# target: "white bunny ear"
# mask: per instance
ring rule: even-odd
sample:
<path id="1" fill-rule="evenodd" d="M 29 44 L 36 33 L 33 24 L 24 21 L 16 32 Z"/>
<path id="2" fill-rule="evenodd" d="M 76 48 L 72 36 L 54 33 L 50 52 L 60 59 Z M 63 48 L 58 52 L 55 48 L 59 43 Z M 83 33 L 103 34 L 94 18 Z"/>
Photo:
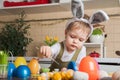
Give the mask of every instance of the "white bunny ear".
<path id="1" fill-rule="evenodd" d="M 109 17 L 108 16 L 104 11 L 100 10 L 96 12 L 90 17 L 90 19 L 89 20 L 91 24 L 95 24 L 105 21 L 109 20 Z"/>
<path id="2" fill-rule="evenodd" d="M 77 18 L 79 18 L 79 19 L 84 17 L 84 6 L 82 0 L 72 0 L 71 8 L 73 16 Z"/>

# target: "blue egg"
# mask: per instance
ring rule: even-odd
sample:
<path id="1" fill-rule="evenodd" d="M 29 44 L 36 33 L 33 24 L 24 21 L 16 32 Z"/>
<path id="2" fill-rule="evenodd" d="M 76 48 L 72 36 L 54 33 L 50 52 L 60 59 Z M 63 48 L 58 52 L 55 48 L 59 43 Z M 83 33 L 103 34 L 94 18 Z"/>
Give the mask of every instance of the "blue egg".
<path id="1" fill-rule="evenodd" d="M 76 62 L 72 61 L 71 60 L 68 64 L 67 69 L 71 69 L 75 71 L 79 70 L 78 69 Z"/>
<path id="2" fill-rule="evenodd" d="M 15 71 L 15 77 L 20 78 L 29 78 L 31 74 L 29 67 L 25 65 L 21 65 L 17 67 Z"/>
<path id="3" fill-rule="evenodd" d="M 16 77 L 16 72 L 17 68 L 13 70 L 13 72 L 12 77 Z"/>
<path id="4" fill-rule="evenodd" d="M 12 77 L 14 69 L 16 68 L 14 64 L 10 62 L 8 65 L 8 72 L 7 76 L 10 77 Z"/>

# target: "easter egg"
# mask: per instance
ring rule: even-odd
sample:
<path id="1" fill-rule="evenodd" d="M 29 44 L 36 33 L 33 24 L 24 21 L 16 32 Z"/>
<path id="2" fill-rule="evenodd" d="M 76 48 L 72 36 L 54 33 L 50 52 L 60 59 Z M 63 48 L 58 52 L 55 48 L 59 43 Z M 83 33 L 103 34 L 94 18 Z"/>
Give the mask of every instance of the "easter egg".
<path id="1" fill-rule="evenodd" d="M 20 78 L 29 78 L 31 74 L 30 69 L 29 70 L 28 66 L 24 65 L 21 65 L 17 67 L 15 71 L 15 77 Z"/>
<path id="2" fill-rule="evenodd" d="M 89 77 L 89 80 L 99 80 L 99 71 L 97 62 L 94 60 L 95 59 L 89 56 L 85 56 L 87 57 L 84 57 L 81 61 L 79 65 L 79 71 L 85 72 L 88 73 Z"/>
<path id="3" fill-rule="evenodd" d="M 27 65 L 26 59 L 23 57 L 18 57 L 16 58 L 14 63 L 16 67 L 20 66 L 21 65 Z"/>
<path id="4" fill-rule="evenodd" d="M 46 73 L 50 71 L 50 69 L 48 68 L 43 68 L 40 70 L 44 73 Z"/>
<path id="5" fill-rule="evenodd" d="M 66 74 L 65 78 L 66 76 L 65 80 L 71 80 L 73 77 L 74 70 L 70 69 L 69 68 L 66 72 Z"/>
<path id="6" fill-rule="evenodd" d="M 13 70 L 12 77 L 16 77 L 17 68 L 16 68 Z M 9 76 L 8 78 L 10 78 Z"/>
<path id="7" fill-rule="evenodd" d="M 67 69 L 71 69 L 75 71 L 79 70 L 78 69 L 76 62 L 72 61 L 71 60 L 68 64 L 68 65 Z"/>
<path id="8" fill-rule="evenodd" d="M 60 70 L 64 72 L 65 71 L 67 71 L 67 69 L 68 68 L 64 67 Z"/>
<path id="9" fill-rule="evenodd" d="M 57 72 L 53 74 L 52 79 L 53 80 L 62 80 L 62 77 L 60 73 L 58 72 Z"/>
<path id="10" fill-rule="evenodd" d="M 73 80 L 88 80 L 89 77 L 87 73 L 79 71 L 75 71 L 73 75 Z"/>
<path id="11" fill-rule="evenodd" d="M 107 72 L 103 70 L 99 70 L 99 78 L 102 79 L 106 77 L 110 77 L 109 76 Z"/>
<path id="12" fill-rule="evenodd" d="M 28 64 L 28 68 L 29 67 L 32 74 L 37 74 L 39 71 L 40 67 L 37 59 L 36 58 L 32 58 Z"/>
<path id="13" fill-rule="evenodd" d="M 13 63 L 9 63 L 8 66 L 8 72 L 7 76 L 10 77 L 12 77 L 13 73 L 13 72 L 16 67 Z"/>

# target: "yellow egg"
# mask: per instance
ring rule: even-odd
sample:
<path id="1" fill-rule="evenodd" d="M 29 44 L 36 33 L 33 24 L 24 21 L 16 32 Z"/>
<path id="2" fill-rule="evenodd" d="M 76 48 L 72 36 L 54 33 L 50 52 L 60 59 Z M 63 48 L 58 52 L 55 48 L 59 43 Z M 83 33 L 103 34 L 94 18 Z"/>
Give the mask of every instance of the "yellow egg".
<path id="1" fill-rule="evenodd" d="M 47 72 L 47 76 L 48 80 L 50 80 L 52 78 L 53 74 L 52 72 Z"/>
<path id="2" fill-rule="evenodd" d="M 61 71 L 60 73 L 62 78 L 62 80 L 65 80 L 66 78 L 66 72 L 65 71 Z"/>
<path id="3" fill-rule="evenodd" d="M 63 71 L 67 71 L 67 68 L 64 67 L 60 70 Z"/>
<path id="4" fill-rule="evenodd" d="M 38 80 L 42 80 L 41 76 L 38 76 Z"/>
<path id="5" fill-rule="evenodd" d="M 21 65 L 27 65 L 26 59 L 23 57 L 18 57 L 16 58 L 14 63 L 16 67 L 20 66 Z"/>
<path id="6" fill-rule="evenodd" d="M 52 80 L 62 80 L 62 78 L 60 72 L 55 72 L 53 75 Z"/>
<path id="7" fill-rule="evenodd" d="M 39 71 L 39 64 L 37 59 L 36 58 L 32 58 L 28 64 L 29 69 L 30 67 L 31 74 L 37 74 Z"/>
<path id="8" fill-rule="evenodd" d="M 74 78 L 73 77 L 73 73 L 75 72 L 71 69 L 70 69 L 66 71 L 66 76 L 67 80 Z"/>
<path id="9" fill-rule="evenodd" d="M 42 76 L 38 76 L 37 80 L 46 80 L 46 78 Z"/>

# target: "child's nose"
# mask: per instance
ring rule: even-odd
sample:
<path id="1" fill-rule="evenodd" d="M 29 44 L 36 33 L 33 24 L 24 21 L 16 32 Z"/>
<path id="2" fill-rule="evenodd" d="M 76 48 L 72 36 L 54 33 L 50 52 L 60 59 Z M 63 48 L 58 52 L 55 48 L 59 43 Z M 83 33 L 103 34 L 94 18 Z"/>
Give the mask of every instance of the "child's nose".
<path id="1" fill-rule="evenodd" d="M 74 39 L 73 41 L 74 43 L 78 43 L 78 39 Z"/>

